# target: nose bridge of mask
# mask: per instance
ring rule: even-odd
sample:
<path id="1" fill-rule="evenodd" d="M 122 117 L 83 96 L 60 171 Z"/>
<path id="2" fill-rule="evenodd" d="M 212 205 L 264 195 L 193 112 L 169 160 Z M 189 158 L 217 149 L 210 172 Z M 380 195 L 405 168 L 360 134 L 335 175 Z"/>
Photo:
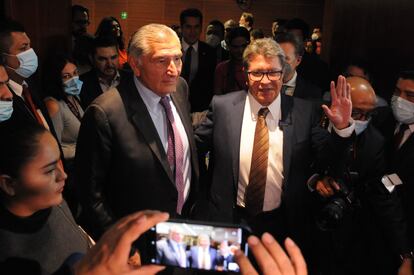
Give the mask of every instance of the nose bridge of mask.
<path id="1" fill-rule="evenodd" d="M 8 120 L 11 116 L 13 112 L 13 101 L 6 101 L 0 100 L 0 122 L 2 122 Z"/>
<path id="2" fill-rule="evenodd" d="M 32 48 L 29 49 L 14 56 L 18 57 L 17 58 L 19 62 L 19 66 L 17 69 L 11 68 L 12 69 L 18 74 L 23 77 L 26 78 L 30 77 L 37 69 L 38 65 L 38 59 L 36 54 Z"/>

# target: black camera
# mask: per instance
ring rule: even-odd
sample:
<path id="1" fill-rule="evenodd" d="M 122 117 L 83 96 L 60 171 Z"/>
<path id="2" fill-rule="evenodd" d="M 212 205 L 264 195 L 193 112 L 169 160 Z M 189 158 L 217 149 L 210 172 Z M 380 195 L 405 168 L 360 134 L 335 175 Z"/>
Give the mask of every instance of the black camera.
<path id="1" fill-rule="evenodd" d="M 358 178 L 358 172 L 350 172 L 342 179 L 338 179 L 335 181 L 339 187 L 339 191 L 338 189 L 333 196 L 326 200 L 318 214 L 316 218 L 316 223 L 319 229 L 325 231 L 329 231 L 338 228 L 344 219 L 345 215 L 349 212 L 358 207 L 359 203 L 357 198 L 355 184 Z"/>

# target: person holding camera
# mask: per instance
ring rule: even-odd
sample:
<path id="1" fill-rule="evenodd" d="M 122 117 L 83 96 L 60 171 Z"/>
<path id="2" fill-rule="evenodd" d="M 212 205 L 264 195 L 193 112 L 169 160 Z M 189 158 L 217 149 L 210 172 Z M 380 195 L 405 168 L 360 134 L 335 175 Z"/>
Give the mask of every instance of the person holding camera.
<path id="1" fill-rule="evenodd" d="M 368 81 L 359 77 L 348 77 L 347 81 L 351 86 L 352 116 L 355 122 L 355 129 L 356 137 L 351 147 L 345 174 L 341 177 L 326 176 L 310 185 L 322 199 L 317 222 L 318 227 L 322 231 L 317 231 L 315 240 L 317 241 L 319 249 L 319 262 L 324 274 L 396 274 L 400 265 L 400 274 L 413 274 L 404 272 L 406 266 L 411 264 L 408 259 L 400 260 L 398 256 L 410 253 L 407 236 L 407 228 L 401 203 L 396 193 L 390 193 L 381 181 L 386 171 L 386 165 L 384 149 L 385 140 L 377 129 L 370 123 L 376 103 L 376 94 Z M 323 251 L 333 251 L 327 256 Z"/>

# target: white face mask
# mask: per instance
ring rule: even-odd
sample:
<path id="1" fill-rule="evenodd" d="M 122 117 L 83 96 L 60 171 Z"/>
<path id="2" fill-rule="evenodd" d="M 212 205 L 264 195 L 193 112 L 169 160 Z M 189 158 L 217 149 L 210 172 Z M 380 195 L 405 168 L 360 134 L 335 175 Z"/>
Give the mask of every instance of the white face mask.
<path id="1" fill-rule="evenodd" d="M 11 68 L 12 69 L 18 74 L 24 78 L 28 78 L 29 77 L 34 73 L 36 72 L 38 65 L 38 58 L 36 54 L 32 48 L 29 49 L 17 55 L 15 55 L 19 61 L 20 65 L 17 69 Z"/>
<path id="2" fill-rule="evenodd" d="M 13 112 L 13 101 L 6 101 L 0 100 L 0 122 L 6 121 L 6 120 L 10 119 L 11 116 Z"/>
<path id="3" fill-rule="evenodd" d="M 355 124 L 355 129 L 356 135 L 360 135 L 368 126 L 369 123 L 371 119 L 369 119 L 364 121 L 358 120 L 354 120 Z"/>
<path id="4" fill-rule="evenodd" d="M 398 96 L 394 95 L 392 98 L 391 102 L 391 106 L 393 111 L 393 113 L 397 121 L 401 122 L 401 123 L 409 125 L 414 123 L 414 103 L 411 102 Z"/>

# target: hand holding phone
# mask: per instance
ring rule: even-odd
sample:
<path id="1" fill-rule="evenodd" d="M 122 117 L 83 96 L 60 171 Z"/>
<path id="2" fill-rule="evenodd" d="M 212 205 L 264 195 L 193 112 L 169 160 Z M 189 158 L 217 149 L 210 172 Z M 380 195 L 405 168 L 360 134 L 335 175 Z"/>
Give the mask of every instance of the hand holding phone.
<path id="1" fill-rule="evenodd" d="M 248 243 L 261 271 L 260 273 L 266 275 L 307 275 L 307 270 L 306 263 L 298 246 L 288 237 L 285 241 L 285 246 L 288 256 L 283 249 L 269 233 L 263 233 L 261 240 L 254 236 L 248 237 Z M 243 253 L 235 252 L 236 260 L 240 267 L 242 275 L 256 275 L 258 273 L 249 260 Z"/>

